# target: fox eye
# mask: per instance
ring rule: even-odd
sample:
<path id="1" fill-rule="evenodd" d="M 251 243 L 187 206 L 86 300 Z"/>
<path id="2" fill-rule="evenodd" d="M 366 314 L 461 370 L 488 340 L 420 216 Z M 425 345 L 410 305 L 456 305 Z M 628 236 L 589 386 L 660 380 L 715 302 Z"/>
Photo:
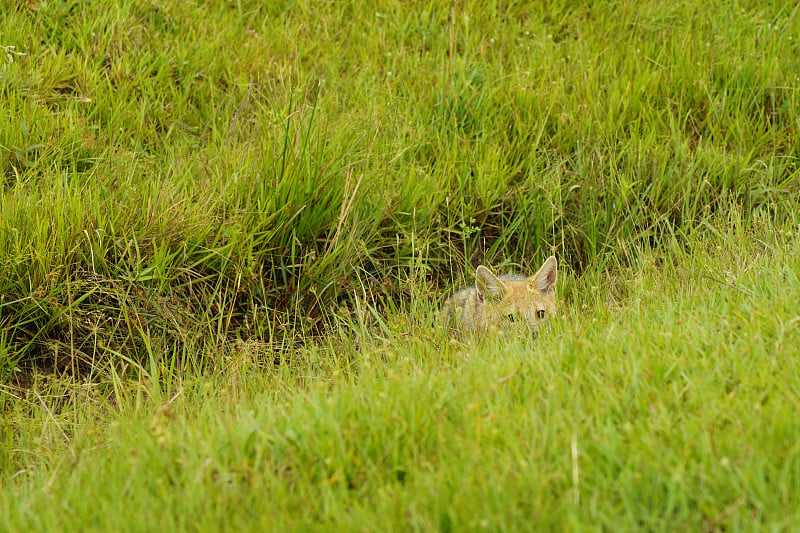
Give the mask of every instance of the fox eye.
<path id="1" fill-rule="evenodd" d="M 546 311 L 544 310 L 537 310 L 536 312 L 536 316 L 538 319 L 542 319 L 545 317 L 546 313 Z"/>
<path id="2" fill-rule="evenodd" d="M 510 313 L 511 314 L 507 314 L 506 317 L 509 322 L 514 322 L 516 319 L 515 315 Z"/>

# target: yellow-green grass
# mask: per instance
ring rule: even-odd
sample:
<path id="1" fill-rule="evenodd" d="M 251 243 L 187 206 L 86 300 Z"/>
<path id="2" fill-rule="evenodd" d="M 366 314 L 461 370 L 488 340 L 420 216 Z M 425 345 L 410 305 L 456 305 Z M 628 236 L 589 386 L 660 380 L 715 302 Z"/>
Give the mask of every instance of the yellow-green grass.
<path id="1" fill-rule="evenodd" d="M 422 530 L 663 529 L 667 530 L 793 528 L 800 522 L 800 453 L 797 416 L 800 276 L 800 249 L 795 238 L 759 238 L 732 230 L 661 262 L 646 261 L 611 275 L 581 280 L 567 274 L 562 286 L 569 296 L 562 315 L 537 341 L 523 336 L 462 344 L 420 318 L 392 314 L 365 330 L 341 323 L 341 338 L 294 352 L 293 365 L 264 364 L 255 346 L 243 346 L 218 358 L 215 371 L 177 379 L 165 369 L 119 386 L 39 378 L 24 398 L 8 403 L 3 430 L 8 448 L 3 454 L 4 489 L 0 498 L 4 529 L 85 530 L 217 529 L 288 530 Z"/>
<path id="2" fill-rule="evenodd" d="M 800 21 L 792 3 L 275 1 L 147 2 L 7 1 L 0 12 L 0 481 L 0 529 L 91 530 L 211 529 L 338 530 L 712 529 L 796 528 L 800 476 L 796 438 L 800 210 L 798 162 Z M 559 257 L 561 315 L 539 339 L 455 339 L 435 318 L 441 294 L 453 284 L 469 283 L 476 264 L 528 271 L 552 253 Z"/>

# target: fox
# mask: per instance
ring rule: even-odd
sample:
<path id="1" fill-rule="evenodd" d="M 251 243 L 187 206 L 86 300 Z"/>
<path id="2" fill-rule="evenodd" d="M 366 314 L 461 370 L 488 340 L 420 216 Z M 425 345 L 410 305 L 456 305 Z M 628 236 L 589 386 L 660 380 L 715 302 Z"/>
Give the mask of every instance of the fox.
<path id="1" fill-rule="evenodd" d="M 521 274 L 510 274 L 497 276 L 488 268 L 482 265 L 478 266 L 475 272 L 476 280 L 474 287 L 466 287 L 456 291 L 445 301 L 442 310 L 443 314 L 451 323 L 455 322 L 466 333 L 480 336 L 490 330 L 506 333 L 513 327 L 517 327 L 517 322 L 525 324 L 533 336 L 538 336 L 540 327 L 556 313 L 555 289 L 557 277 L 557 261 L 555 256 L 549 256 L 536 273 L 528 277 Z"/>

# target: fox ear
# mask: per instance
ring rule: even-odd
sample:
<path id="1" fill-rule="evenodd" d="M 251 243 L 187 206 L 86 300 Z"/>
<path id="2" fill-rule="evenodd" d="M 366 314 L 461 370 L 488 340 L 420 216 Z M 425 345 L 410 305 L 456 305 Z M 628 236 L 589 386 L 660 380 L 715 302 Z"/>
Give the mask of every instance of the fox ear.
<path id="1" fill-rule="evenodd" d="M 490 299 L 494 299 L 503 295 L 505 291 L 505 284 L 487 268 L 481 265 L 476 268 L 476 286 L 478 298 L 480 302 L 484 302 L 487 298 L 487 294 Z"/>
<path id="2" fill-rule="evenodd" d="M 555 286 L 557 278 L 557 261 L 554 256 L 550 256 L 535 274 L 529 278 L 529 281 L 532 286 L 541 293 L 546 294 L 553 294 L 555 291 Z"/>

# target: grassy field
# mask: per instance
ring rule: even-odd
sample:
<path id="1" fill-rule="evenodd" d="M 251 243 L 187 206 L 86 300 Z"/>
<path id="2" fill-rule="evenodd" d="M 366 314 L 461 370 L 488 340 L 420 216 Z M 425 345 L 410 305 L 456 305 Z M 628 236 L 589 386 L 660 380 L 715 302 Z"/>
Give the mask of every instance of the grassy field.
<path id="1" fill-rule="evenodd" d="M 800 527 L 800 306 L 800 20 L 791 2 L 509 2 L 142 1 L 6 1 L 0 19 L 0 531 L 272 530 L 276 531 L 793 530 Z M 550 253 L 558 256 L 560 314 L 540 336 L 461 338 L 442 325 L 436 312 L 448 287 L 471 282 L 477 264 L 532 273 Z"/>

